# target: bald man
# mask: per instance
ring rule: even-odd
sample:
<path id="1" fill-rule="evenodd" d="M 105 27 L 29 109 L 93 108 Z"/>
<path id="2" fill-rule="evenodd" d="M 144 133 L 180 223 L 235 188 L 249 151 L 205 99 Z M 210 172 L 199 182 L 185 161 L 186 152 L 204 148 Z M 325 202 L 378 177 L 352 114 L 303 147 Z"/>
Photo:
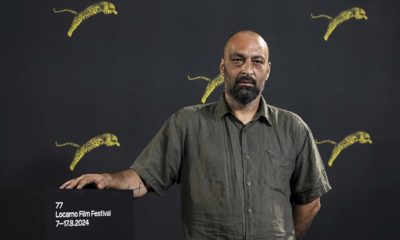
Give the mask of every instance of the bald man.
<path id="1" fill-rule="evenodd" d="M 181 183 L 182 216 L 186 238 L 191 240 L 220 239 L 232 240 L 255 239 L 298 239 L 302 237 L 320 208 L 320 197 L 331 189 L 317 148 L 310 130 L 300 117 L 291 112 L 268 105 L 261 95 L 271 70 L 267 43 L 260 35 L 252 31 L 241 31 L 230 36 L 225 45 L 224 54 L 220 64 L 220 71 L 225 80 L 225 90 L 218 102 L 187 107 L 180 110 L 170 117 L 129 169 L 116 173 L 86 174 L 66 182 L 60 188 L 66 189 L 81 188 L 88 184 L 95 184 L 97 188 L 132 189 L 134 197 L 141 197 L 152 191 L 160 195 L 175 183 Z"/>

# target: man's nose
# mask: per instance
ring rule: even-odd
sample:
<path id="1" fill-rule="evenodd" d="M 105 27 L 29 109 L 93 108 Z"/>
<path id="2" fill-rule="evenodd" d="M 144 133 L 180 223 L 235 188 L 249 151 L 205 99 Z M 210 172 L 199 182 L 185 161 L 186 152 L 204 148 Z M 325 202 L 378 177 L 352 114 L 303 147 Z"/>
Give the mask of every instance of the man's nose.
<path id="1" fill-rule="evenodd" d="M 253 67 L 251 63 L 251 61 L 247 61 L 242 65 L 241 74 L 244 75 L 252 75 L 250 76 L 254 75 Z"/>

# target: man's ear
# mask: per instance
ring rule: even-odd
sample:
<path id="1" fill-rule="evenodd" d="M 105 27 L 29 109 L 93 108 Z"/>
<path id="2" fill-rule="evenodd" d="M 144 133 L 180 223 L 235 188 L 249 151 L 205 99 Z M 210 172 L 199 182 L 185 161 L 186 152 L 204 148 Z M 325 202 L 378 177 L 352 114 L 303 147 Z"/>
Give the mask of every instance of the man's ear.
<path id="1" fill-rule="evenodd" d="M 219 69 L 220 69 L 220 75 L 223 76 L 224 76 L 224 68 L 225 70 L 224 62 L 224 58 L 221 58 Z"/>
<path id="2" fill-rule="evenodd" d="M 268 80 L 269 77 L 271 72 L 271 62 L 268 62 L 268 66 L 269 64 L 268 69 L 267 76 L 266 80 Z"/>

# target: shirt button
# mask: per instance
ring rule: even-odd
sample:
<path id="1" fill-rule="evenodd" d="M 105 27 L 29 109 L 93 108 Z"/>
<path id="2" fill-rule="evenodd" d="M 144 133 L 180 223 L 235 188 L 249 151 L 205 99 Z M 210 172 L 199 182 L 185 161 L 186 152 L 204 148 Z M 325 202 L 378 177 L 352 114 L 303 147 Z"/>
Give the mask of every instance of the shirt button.
<path id="1" fill-rule="evenodd" d="M 252 213 L 253 210 L 251 208 L 247 210 L 249 211 L 247 212 Z"/>
<path id="2" fill-rule="evenodd" d="M 250 157 L 249 155 L 245 155 L 245 159 L 247 160 L 251 158 Z"/>
<path id="3" fill-rule="evenodd" d="M 249 180 L 247 183 L 248 186 L 251 186 L 251 182 Z"/>

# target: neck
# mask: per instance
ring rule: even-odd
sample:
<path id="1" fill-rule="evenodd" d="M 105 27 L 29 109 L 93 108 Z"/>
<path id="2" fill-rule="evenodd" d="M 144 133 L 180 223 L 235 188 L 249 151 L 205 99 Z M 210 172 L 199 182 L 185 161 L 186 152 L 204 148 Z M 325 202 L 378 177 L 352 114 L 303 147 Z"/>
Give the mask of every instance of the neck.
<path id="1" fill-rule="evenodd" d="M 238 102 L 231 96 L 227 93 L 225 91 L 224 96 L 225 94 L 225 99 L 229 107 L 231 108 L 232 112 L 238 120 L 239 120 L 245 125 L 251 121 L 255 116 L 258 110 L 260 103 L 260 96 L 259 96 L 251 102 L 245 105 L 242 104 Z"/>

